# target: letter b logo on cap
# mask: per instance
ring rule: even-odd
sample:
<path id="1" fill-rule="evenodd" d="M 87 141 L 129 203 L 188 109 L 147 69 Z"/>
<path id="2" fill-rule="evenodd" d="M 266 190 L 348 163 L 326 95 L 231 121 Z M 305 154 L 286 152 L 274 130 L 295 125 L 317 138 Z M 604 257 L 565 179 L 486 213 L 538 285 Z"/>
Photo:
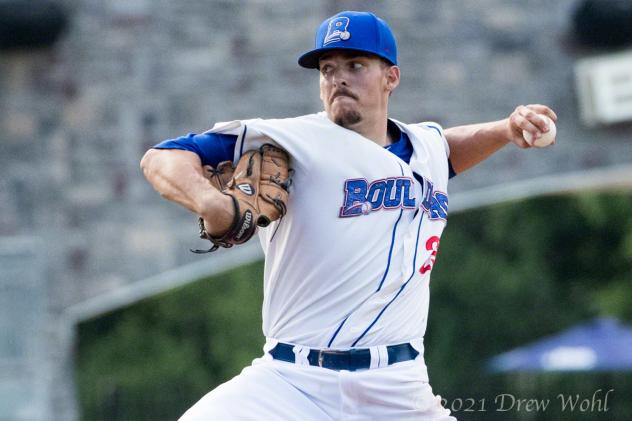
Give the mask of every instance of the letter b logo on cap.
<path id="1" fill-rule="evenodd" d="M 328 26 L 328 30 L 323 42 L 323 46 L 333 42 L 350 39 L 350 34 L 347 30 L 349 23 L 349 17 L 337 17 L 332 19 L 331 19 Z"/>

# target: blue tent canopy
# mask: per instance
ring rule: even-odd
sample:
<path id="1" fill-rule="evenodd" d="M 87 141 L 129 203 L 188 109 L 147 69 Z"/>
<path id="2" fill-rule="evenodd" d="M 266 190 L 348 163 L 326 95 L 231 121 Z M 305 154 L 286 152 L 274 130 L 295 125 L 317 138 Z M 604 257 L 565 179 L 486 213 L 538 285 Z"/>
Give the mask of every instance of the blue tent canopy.
<path id="1" fill-rule="evenodd" d="M 632 371 L 632 329 L 622 324 L 614 318 L 601 317 L 586 323 L 575 326 L 558 334 L 546 337 L 533 343 L 507 352 L 492 358 L 489 362 L 489 369 L 494 372 L 521 371 L 627 371 Z"/>

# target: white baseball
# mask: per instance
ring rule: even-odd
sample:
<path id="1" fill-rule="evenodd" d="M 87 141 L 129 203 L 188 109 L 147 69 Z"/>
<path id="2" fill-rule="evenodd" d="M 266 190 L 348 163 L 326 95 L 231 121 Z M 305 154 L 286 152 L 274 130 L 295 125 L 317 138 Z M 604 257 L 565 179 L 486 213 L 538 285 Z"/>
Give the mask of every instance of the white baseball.
<path id="1" fill-rule="evenodd" d="M 534 140 L 533 137 L 529 132 L 522 130 L 523 137 L 528 144 L 535 147 L 542 148 L 551 145 L 555 141 L 556 133 L 556 125 L 548 116 L 541 114 L 540 116 L 548 121 L 549 131 L 542 134 L 542 136 Z"/>

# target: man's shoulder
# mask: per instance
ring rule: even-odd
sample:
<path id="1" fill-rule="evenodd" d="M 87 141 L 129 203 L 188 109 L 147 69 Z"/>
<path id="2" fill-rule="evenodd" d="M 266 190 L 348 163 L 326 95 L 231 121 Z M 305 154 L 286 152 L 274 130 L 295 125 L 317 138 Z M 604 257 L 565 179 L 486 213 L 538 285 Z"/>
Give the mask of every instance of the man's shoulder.
<path id="1" fill-rule="evenodd" d="M 213 127 L 205 132 L 203 133 L 234 132 L 249 126 L 282 126 L 300 123 L 304 123 L 321 119 L 320 113 L 316 113 L 314 114 L 309 114 L 300 116 L 283 118 L 253 118 L 239 119 L 227 121 L 216 122 Z"/>
<path id="2" fill-rule="evenodd" d="M 450 153 L 449 146 L 446 139 L 443 128 L 439 123 L 432 121 L 424 121 L 419 123 L 407 124 L 391 118 L 411 139 L 414 148 L 422 144 L 441 152 L 448 156 Z"/>
<path id="3" fill-rule="evenodd" d="M 308 114 L 298 116 L 279 118 L 255 119 L 249 121 L 253 122 L 258 122 L 274 124 L 290 124 L 306 122 L 322 121 L 323 116 L 324 112 Z"/>
<path id="4" fill-rule="evenodd" d="M 250 127 L 254 129 L 266 129 L 287 130 L 288 132 L 310 130 L 319 130 L 327 126 L 328 120 L 322 115 L 325 113 L 313 113 L 315 114 L 310 114 L 292 117 L 282 118 L 256 119 L 242 121 L 242 125 Z"/>
<path id="5" fill-rule="evenodd" d="M 424 132 L 433 133 L 431 132 L 437 133 L 443 137 L 443 129 L 442 125 L 436 122 L 432 121 L 426 121 L 415 123 L 407 123 L 397 120 L 393 118 L 388 118 L 395 123 L 402 129 L 412 129 L 416 131 L 420 130 Z"/>

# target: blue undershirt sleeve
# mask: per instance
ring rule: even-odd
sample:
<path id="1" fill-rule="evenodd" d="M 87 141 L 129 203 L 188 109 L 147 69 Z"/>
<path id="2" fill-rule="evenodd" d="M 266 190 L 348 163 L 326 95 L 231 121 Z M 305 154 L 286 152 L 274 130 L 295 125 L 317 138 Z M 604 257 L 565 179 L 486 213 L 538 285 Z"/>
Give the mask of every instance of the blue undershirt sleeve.
<path id="1" fill-rule="evenodd" d="M 219 162 L 226 161 L 232 161 L 234 156 L 234 151 L 237 139 L 237 135 L 232 135 L 213 133 L 198 134 L 190 133 L 190 134 L 173 139 L 166 140 L 154 146 L 155 149 L 174 149 L 190 151 L 196 153 L 200 158 L 203 165 L 209 165 L 216 167 Z"/>

